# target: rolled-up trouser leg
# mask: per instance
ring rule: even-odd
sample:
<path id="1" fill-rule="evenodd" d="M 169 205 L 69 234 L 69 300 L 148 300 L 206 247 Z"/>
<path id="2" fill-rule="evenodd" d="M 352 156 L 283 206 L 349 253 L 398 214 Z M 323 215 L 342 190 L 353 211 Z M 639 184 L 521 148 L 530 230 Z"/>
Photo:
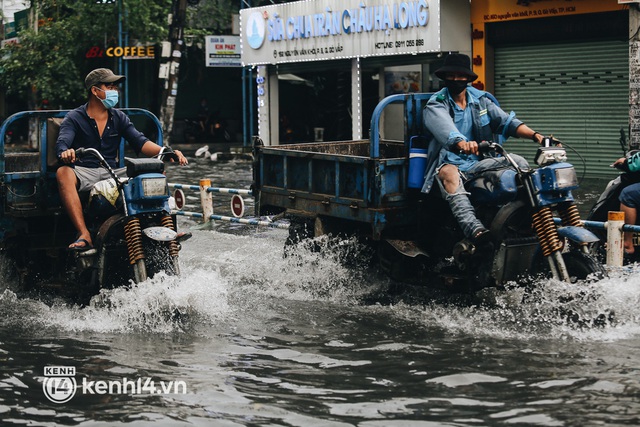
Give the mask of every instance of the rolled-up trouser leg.
<path id="1" fill-rule="evenodd" d="M 471 238 L 476 230 L 484 226 L 477 218 L 473 207 L 468 197 L 469 193 L 465 191 L 461 181 L 460 181 L 455 193 L 451 194 L 446 191 L 440 179 L 436 175 L 436 179 L 445 199 L 448 203 L 455 219 L 456 219 L 466 238 Z"/>

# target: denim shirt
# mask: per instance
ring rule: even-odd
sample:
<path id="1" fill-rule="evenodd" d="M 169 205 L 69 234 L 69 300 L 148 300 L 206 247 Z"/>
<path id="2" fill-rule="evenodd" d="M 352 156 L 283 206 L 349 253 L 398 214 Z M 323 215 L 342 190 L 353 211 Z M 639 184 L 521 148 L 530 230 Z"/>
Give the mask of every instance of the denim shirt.
<path id="1" fill-rule="evenodd" d="M 464 135 L 455 124 L 455 108 L 458 108 L 446 88 L 435 93 L 428 101 L 423 111 L 423 121 L 429 141 L 427 167 L 422 192 L 427 193 L 431 190 L 437 169 L 441 164 L 455 164 L 462 170 L 466 170 L 475 164 L 480 159 L 472 155 L 458 155 L 456 145 L 461 141 L 492 141 L 497 133 L 506 139 L 510 136 L 516 136 L 516 129 L 523 123 L 515 117 L 515 113 L 507 114 L 490 99 L 486 92 L 478 90 L 472 87 L 467 87 L 467 114 L 470 114 L 471 122 L 471 134 Z M 466 119 L 464 114 L 458 122 L 462 125 Z"/>
<path id="2" fill-rule="evenodd" d="M 56 143 L 56 153 L 59 159 L 62 152 L 70 148 L 76 149 L 81 148 L 94 148 L 101 153 L 109 165 L 113 168 L 117 167 L 117 159 L 121 138 L 126 139 L 138 155 L 148 138 L 135 128 L 127 115 L 118 109 L 108 109 L 109 116 L 101 138 L 99 134 L 96 122 L 93 118 L 89 117 L 86 111 L 88 103 L 68 112 L 60 126 L 59 134 Z M 88 156 L 76 165 L 92 168 L 99 168 L 99 161 L 92 156 Z"/>

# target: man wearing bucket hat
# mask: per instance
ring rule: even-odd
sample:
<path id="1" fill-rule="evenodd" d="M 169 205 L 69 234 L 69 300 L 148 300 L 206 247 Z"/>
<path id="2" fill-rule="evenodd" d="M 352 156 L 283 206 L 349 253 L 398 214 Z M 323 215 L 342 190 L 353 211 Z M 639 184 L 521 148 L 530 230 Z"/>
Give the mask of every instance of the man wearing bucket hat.
<path id="1" fill-rule="evenodd" d="M 126 114 L 119 110 L 113 108 L 118 102 L 119 94 L 117 85 L 125 80 L 125 76 L 114 74 L 110 69 L 99 68 L 90 72 L 85 79 L 85 86 L 88 92 L 88 102 L 68 113 L 61 124 L 56 145 L 57 158 L 64 164 L 56 171 L 56 176 L 62 203 L 78 233 L 78 239 L 69 246 L 70 250 L 84 251 L 92 247 L 91 236 L 86 226 L 78 192 L 88 191 L 98 182 L 109 177 L 106 171 L 99 167 L 98 160 L 93 158 L 83 159 L 82 166 L 76 164 L 75 150 L 79 148 L 94 148 L 100 152 L 111 167 L 116 168 L 118 151 L 122 137 L 126 140 L 136 153 L 151 157 L 160 153 L 161 147 L 151 141 L 136 129 Z M 180 151 L 175 150 L 181 165 L 187 165 L 187 160 Z M 124 173 L 124 168 L 115 169 L 117 173 Z"/>
<path id="2" fill-rule="evenodd" d="M 530 128 L 517 119 L 514 113 L 508 114 L 498 107 L 490 94 L 467 85 L 478 77 L 471 69 L 469 56 L 452 52 L 444 60 L 443 66 L 434 72 L 443 81 L 444 87 L 430 98 L 423 112 L 423 120 L 429 135 L 428 162 L 422 192 L 427 193 L 431 191 L 434 181 L 438 184 L 466 238 L 478 244 L 485 242 L 490 237 L 489 232 L 477 218 L 474 209 L 464 188 L 464 183 L 485 171 L 508 167 L 508 163 L 504 157 L 489 157 L 481 159 L 478 150 L 478 142 L 493 140 L 494 135 L 500 135 L 505 139 L 510 136 L 529 139 L 541 144 L 543 136 Z M 528 166 L 526 160 L 520 156 L 512 155 L 519 165 Z"/>

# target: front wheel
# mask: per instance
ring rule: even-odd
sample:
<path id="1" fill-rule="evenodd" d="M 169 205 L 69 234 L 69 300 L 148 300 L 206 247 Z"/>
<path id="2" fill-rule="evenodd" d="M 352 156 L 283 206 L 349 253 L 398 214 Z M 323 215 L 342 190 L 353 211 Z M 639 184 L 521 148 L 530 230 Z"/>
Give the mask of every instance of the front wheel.
<path id="1" fill-rule="evenodd" d="M 176 276 L 180 274 L 179 268 L 178 255 L 173 252 L 171 246 L 173 242 L 167 242 L 157 241 L 145 237 L 143 247 L 144 247 L 145 257 L 144 261 L 146 268 L 146 273 L 148 277 L 152 277 L 157 273 L 161 271 L 171 276 Z"/>
<path id="2" fill-rule="evenodd" d="M 578 251 L 574 251 L 563 254 L 563 256 L 567 269 L 571 278 L 572 282 L 579 281 L 597 281 L 606 277 L 606 271 L 604 267 L 593 255 Z"/>
<path id="3" fill-rule="evenodd" d="M 566 267 L 570 277 L 571 283 L 575 283 L 583 281 L 598 281 L 606 277 L 606 271 L 603 265 L 598 261 L 596 257 L 586 253 L 578 251 L 570 251 L 562 254 Z M 537 263 L 537 267 L 536 272 L 544 275 L 550 278 L 551 274 L 548 264 L 548 261 L 541 256 Z"/>

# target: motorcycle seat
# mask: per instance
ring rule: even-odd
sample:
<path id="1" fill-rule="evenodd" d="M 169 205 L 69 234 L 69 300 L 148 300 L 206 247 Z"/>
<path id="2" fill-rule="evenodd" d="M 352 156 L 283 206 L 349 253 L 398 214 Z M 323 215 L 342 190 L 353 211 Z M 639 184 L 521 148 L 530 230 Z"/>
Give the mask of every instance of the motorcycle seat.
<path id="1" fill-rule="evenodd" d="M 131 158 L 125 157 L 125 165 L 128 178 L 137 176 L 141 174 L 150 173 L 163 173 L 164 169 L 164 164 L 161 160 L 153 158 Z"/>

